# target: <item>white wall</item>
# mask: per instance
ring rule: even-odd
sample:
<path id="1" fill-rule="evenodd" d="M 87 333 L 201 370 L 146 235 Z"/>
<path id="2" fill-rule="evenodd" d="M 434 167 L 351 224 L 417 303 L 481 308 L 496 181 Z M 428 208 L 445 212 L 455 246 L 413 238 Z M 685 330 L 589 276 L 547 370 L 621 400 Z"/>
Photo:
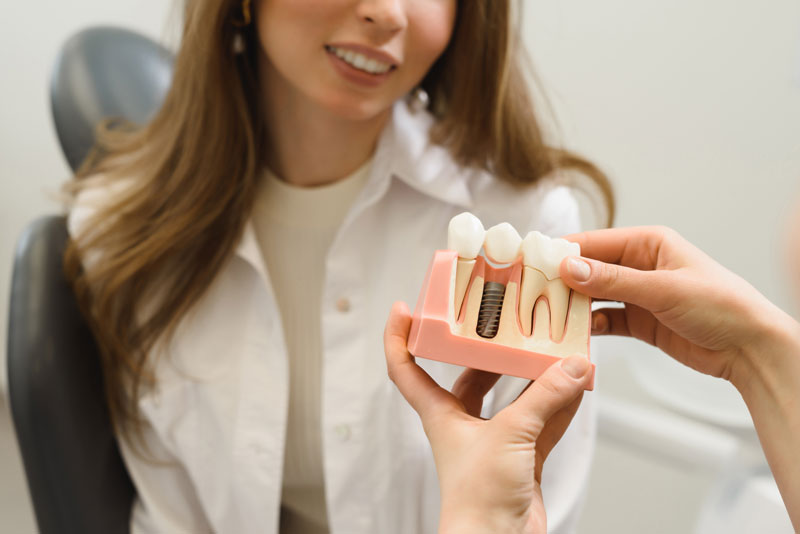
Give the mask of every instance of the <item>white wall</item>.
<path id="1" fill-rule="evenodd" d="M 565 144 L 589 156 L 612 176 L 618 199 L 617 225 L 665 224 L 673 227 L 787 310 L 793 309 L 793 289 L 784 266 L 785 220 L 800 186 L 800 4 L 794 0 L 771 0 L 767 2 L 623 0 L 524 0 L 524 37 L 558 118 Z M 694 374 L 642 344 L 618 340 L 598 342 L 598 392 L 601 400 L 616 400 L 649 410 L 646 419 L 632 420 L 624 433 L 624 414 L 601 401 L 600 434 L 585 516 L 580 524 L 584 532 L 685 532 L 694 530 L 707 499 L 712 505 L 734 470 L 763 463 L 743 404 L 729 385 Z M 694 450 L 675 451 L 696 435 L 694 424 L 699 421 L 709 440 Z M 724 450 L 732 455 L 712 467 L 690 460 Z M 681 436 L 665 444 L 657 432 L 672 420 Z M 781 511 L 771 512 L 778 522 L 770 532 L 791 532 Z M 756 506 L 776 496 L 752 498 L 745 506 Z"/>
<path id="2" fill-rule="evenodd" d="M 1 0 L 0 5 L 0 70 L 3 74 L 0 87 L 0 207 L 0 340 L 3 356 L 6 348 L 7 310 L 13 251 L 17 238 L 24 227 L 38 215 L 56 212 L 60 208 L 53 198 L 61 185 L 71 174 L 60 150 L 50 112 L 49 89 L 50 72 L 61 44 L 70 36 L 84 27 L 98 24 L 124 26 L 168 43 L 175 43 L 176 34 L 168 22 L 179 19 L 170 0 L 116 0 L 112 2 L 95 0 L 81 0 L 77 2 L 42 0 L 33 7 L 8 0 Z M 0 374 L 0 389 L 4 388 L 6 368 L 4 362 Z"/>
<path id="3" fill-rule="evenodd" d="M 525 37 L 558 114 L 567 142 L 593 158 L 611 174 L 619 199 L 618 225 L 667 224 L 676 228 L 692 241 L 750 281 L 770 298 L 789 305 L 778 245 L 783 220 L 800 178 L 800 3 L 793 0 L 772 0 L 765 2 L 627 0 L 528 0 L 524 25 Z"/>
<path id="4" fill-rule="evenodd" d="M 619 199 L 618 225 L 666 224 L 674 227 L 781 305 L 791 307 L 787 278 L 781 267 L 780 243 L 783 223 L 800 176 L 800 4 L 794 0 L 735 2 L 723 0 L 638 0 L 524 0 L 524 34 L 559 120 L 565 144 L 583 152 L 610 173 Z M 94 24 L 120 24 L 173 44 L 176 18 L 171 1 L 133 0 L 63 2 L 43 0 L 30 9 L 10 0 L 1 0 L 0 7 L 0 164 L 0 342 L 4 348 L 12 248 L 22 228 L 37 215 L 57 210 L 46 194 L 56 191 L 69 172 L 58 147 L 50 116 L 48 94 L 49 72 L 59 45 L 77 29 Z M 603 434 L 603 426 L 582 529 L 586 532 L 682 532 L 694 525 L 701 501 L 715 483 L 714 476 L 669 462 Z M 681 409 L 669 400 L 671 382 L 661 383 L 661 398 L 654 397 L 646 381 L 656 374 L 685 382 L 680 370 L 661 368 L 666 360 L 633 343 L 611 343 L 600 358 L 598 394 L 655 409 Z M 719 414 L 740 414 L 741 407 L 714 384 L 692 381 L 690 390 L 672 398 L 709 393 L 693 404 L 717 406 Z M 618 513 L 620 503 L 626 506 L 625 518 Z"/>

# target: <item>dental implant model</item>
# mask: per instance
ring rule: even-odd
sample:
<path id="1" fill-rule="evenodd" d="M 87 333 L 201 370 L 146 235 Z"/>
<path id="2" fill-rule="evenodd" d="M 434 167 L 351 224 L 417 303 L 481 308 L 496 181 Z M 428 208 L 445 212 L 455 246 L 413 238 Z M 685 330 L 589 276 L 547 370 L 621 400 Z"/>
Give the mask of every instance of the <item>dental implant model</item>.
<path id="1" fill-rule="evenodd" d="M 448 230 L 448 249 L 435 252 L 423 285 L 412 320 L 408 344 L 409 353 L 417 356 L 507 375 L 537 379 L 552 363 L 574 354 L 589 358 L 591 299 L 570 289 L 559 278 L 559 266 L 564 257 L 581 254 L 579 245 L 562 239 L 552 239 L 538 232 L 529 232 L 523 240 L 511 224 L 502 223 L 485 230 L 479 219 L 470 213 L 464 212 L 451 219 Z M 593 377 L 587 389 L 593 389 Z"/>

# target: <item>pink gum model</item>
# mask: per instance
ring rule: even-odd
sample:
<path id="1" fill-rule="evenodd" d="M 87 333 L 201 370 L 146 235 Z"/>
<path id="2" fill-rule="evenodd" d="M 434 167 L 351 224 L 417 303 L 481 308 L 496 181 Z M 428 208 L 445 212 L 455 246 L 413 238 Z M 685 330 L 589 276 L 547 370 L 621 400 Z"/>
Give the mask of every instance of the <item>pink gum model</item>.
<path id="1" fill-rule="evenodd" d="M 454 294 L 458 254 L 451 250 L 440 250 L 435 252 L 420 293 L 414 313 L 408 343 L 408 350 L 412 355 L 491 372 L 535 380 L 551 365 L 570 355 L 580 355 L 589 358 L 589 345 L 591 310 L 591 300 L 587 296 L 571 291 L 564 336 L 556 342 L 550 339 L 549 306 L 543 296 L 538 299 L 535 307 L 532 334 L 528 336 L 523 335 L 517 311 L 523 265 L 519 259 L 506 268 L 493 268 L 481 255 L 476 259 L 458 317 L 455 313 Z M 485 281 L 496 281 L 506 286 L 498 334 L 492 338 L 481 338 L 475 331 Z M 592 363 L 592 378 L 586 389 L 593 390 L 595 367 Z M 536 329 L 537 322 L 548 327 Z"/>

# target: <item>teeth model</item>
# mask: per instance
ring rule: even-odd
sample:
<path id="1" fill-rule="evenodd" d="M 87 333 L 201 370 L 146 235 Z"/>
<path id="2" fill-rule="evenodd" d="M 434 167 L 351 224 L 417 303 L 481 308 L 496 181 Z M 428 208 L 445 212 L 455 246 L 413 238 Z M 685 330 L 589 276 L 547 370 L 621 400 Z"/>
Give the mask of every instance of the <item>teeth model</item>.
<path id="1" fill-rule="evenodd" d="M 486 233 L 484 245 L 484 249 L 487 257 L 496 263 L 505 264 L 512 263 L 519 255 L 522 239 L 512 225 L 504 222 L 490 228 Z"/>
<path id="2" fill-rule="evenodd" d="M 523 270 L 518 314 L 524 335 L 531 335 L 533 327 L 533 312 L 537 299 L 541 296 L 546 297 L 550 313 L 549 322 L 550 338 L 557 342 L 563 338 L 569 305 L 570 289 L 560 280 L 558 270 L 561 262 L 566 256 L 580 255 L 580 245 L 561 239 L 552 239 L 536 231 L 528 233 L 522 242 Z"/>
<path id="3" fill-rule="evenodd" d="M 465 294 L 467 286 L 475 264 L 476 259 L 484 243 L 486 232 L 480 220 L 470 212 L 464 212 L 451 219 L 448 228 L 448 249 L 455 250 L 458 254 L 455 289 L 455 316 L 458 317 Z"/>
<path id="4" fill-rule="evenodd" d="M 565 257 L 580 254 L 580 247 L 563 239 L 552 239 L 538 232 L 529 232 L 523 240 L 510 224 L 502 223 L 485 230 L 479 219 L 467 211 L 451 219 L 448 229 L 448 250 L 437 250 L 434 254 L 412 317 L 407 346 L 411 355 L 489 372 L 535 380 L 552 365 L 564 358 L 575 355 L 590 359 L 591 299 L 587 295 L 569 289 L 559 277 L 559 265 Z M 594 365 L 590 361 L 592 377 L 584 389 L 594 388 Z"/>
<path id="5" fill-rule="evenodd" d="M 486 257 L 497 264 L 512 264 L 522 256 L 522 270 L 519 300 L 505 298 L 507 305 L 513 303 L 517 313 L 503 313 L 501 321 L 508 324 L 496 325 L 494 329 L 478 326 L 479 334 L 483 337 L 493 337 L 498 329 L 506 333 L 520 330 L 510 322 L 518 317 L 523 337 L 533 336 L 542 341 L 560 342 L 564 336 L 570 304 L 570 290 L 561 280 L 558 273 L 561 261 L 567 256 L 580 254 L 580 245 L 561 239 L 553 239 L 535 231 L 529 232 L 523 240 L 511 224 L 505 223 L 498 224 L 485 231 L 479 219 L 470 213 L 464 212 L 451 219 L 448 230 L 448 248 L 458 252 L 454 300 L 455 319 L 459 317 L 465 294 L 482 246 Z M 485 285 L 492 284 L 492 295 L 505 291 L 505 286 L 494 282 L 488 282 L 481 279 L 479 289 L 483 290 Z M 495 307 L 502 306 L 504 300 L 498 296 L 492 303 Z M 499 308 L 494 310 L 494 316 L 499 316 Z M 516 284 L 512 287 L 516 293 Z"/>

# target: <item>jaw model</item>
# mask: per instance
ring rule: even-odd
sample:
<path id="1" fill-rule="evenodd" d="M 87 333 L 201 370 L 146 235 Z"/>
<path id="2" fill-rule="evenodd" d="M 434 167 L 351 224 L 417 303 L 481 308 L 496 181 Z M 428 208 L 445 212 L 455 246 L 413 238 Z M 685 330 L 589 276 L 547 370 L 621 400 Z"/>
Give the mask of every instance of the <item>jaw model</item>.
<path id="1" fill-rule="evenodd" d="M 448 231 L 448 250 L 435 251 L 413 316 L 408 348 L 413 355 L 488 371 L 536 380 L 553 363 L 573 354 L 589 358 L 591 299 L 568 288 L 559 278 L 558 271 L 562 258 L 580 254 L 579 245 L 560 239 L 552 239 L 538 232 L 530 232 L 523 240 L 510 224 L 502 223 L 485 231 L 480 221 L 472 214 L 465 212 L 451 219 Z M 593 379 L 587 389 L 593 389 Z M 479 255 L 482 247 L 485 255 Z"/>

